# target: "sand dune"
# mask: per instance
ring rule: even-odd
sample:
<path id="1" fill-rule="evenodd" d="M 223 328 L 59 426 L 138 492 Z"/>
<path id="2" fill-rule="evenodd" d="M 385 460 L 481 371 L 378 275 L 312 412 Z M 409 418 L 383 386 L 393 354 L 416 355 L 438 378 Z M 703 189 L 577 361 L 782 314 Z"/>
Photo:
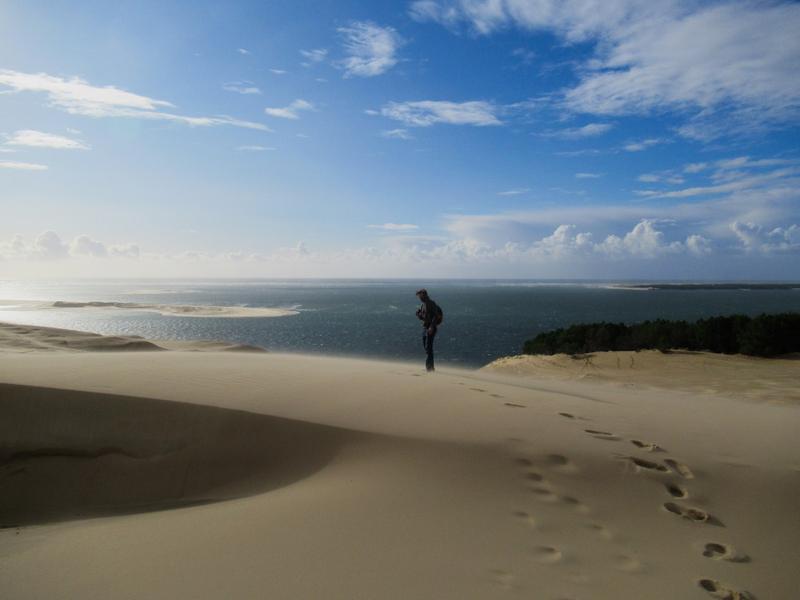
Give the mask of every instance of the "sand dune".
<path id="1" fill-rule="evenodd" d="M 576 356 L 561 354 L 551 356 L 539 355 L 523 355 L 501 358 L 483 368 L 482 372 L 531 377 L 539 380 L 546 379 L 615 383 L 629 387 L 670 389 L 720 395 L 727 397 L 779 403 L 800 403 L 800 388 L 798 384 L 800 369 L 800 355 L 769 359 L 742 355 L 725 355 L 706 352 L 673 351 L 666 353 L 655 350 L 636 351 L 598 352 Z"/>
<path id="2" fill-rule="evenodd" d="M 800 533 L 796 507 L 800 484 L 800 449 L 796 440 L 800 417 L 796 405 L 734 400 L 719 391 L 712 394 L 625 387 L 600 381 L 550 380 L 448 369 L 427 377 L 418 365 L 275 354 L 162 352 L 123 353 L 54 351 L 0 354 L 1 489 L 0 584 L 4 598 L 299 598 L 480 599 L 509 597 L 576 600 L 748 598 L 791 600 L 799 587 L 795 557 Z"/>
<path id="3" fill-rule="evenodd" d="M 157 313 L 165 316 L 231 318 L 280 317 L 297 315 L 298 311 L 292 309 L 259 307 L 196 305 L 162 304 L 138 303 L 131 302 L 79 301 L 61 301 L 49 302 L 18 300 L 1 300 L 0 306 L 7 309 L 24 310 L 119 310 Z"/>
<path id="4" fill-rule="evenodd" d="M 226 342 L 198 340 L 185 341 L 169 340 L 153 342 L 136 336 L 107 336 L 93 333 L 38 326 L 20 325 L 0 322 L 0 352 L 63 351 L 148 351 L 171 350 L 196 351 L 229 351 L 266 352 L 266 350 L 256 346 Z"/>

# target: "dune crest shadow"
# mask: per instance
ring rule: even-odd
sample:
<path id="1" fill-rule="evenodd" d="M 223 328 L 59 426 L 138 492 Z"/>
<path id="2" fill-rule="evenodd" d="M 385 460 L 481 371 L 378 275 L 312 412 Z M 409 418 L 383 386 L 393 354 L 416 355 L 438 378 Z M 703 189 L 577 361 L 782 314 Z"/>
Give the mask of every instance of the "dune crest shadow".
<path id="1" fill-rule="evenodd" d="M 223 408 L 143 398 L 67 390 L 0 384 L 0 519 L 0 528 L 85 518 L 161 510 L 248 496 L 283 487 L 313 474 L 328 464 L 346 442 L 364 434 L 322 425 Z"/>

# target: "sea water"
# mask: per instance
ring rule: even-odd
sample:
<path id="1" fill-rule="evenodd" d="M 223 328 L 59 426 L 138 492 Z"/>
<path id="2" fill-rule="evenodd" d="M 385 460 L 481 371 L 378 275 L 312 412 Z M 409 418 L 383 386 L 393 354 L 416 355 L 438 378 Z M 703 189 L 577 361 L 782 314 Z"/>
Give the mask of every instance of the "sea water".
<path id="1" fill-rule="evenodd" d="M 396 360 L 423 360 L 422 328 L 414 313 L 419 305 L 414 292 L 423 285 L 444 311 L 444 322 L 435 341 L 438 363 L 475 367 L 499 357 L 520 353 L 524 341 L 543 331 L 582 322 L 606 321 L 632 323 L 655 318 L 692 320 L 711 316 L 738 313 L 751 315 L 800 310 L 800 289 L 758 290 L 689 290 L 629 289 L 610 282 L 570 282 L 458 280 L 428 281 L 390 280 L 218 280 L 188 281 L 142 280 L 84 281 L 0 281 L 0 300 L 89 301 L 286 308 L 298 311 L 295 316 L 246 318 L 166 316 L 150 312 L 84 308 L 36 310 L 0 306 L 0 321 L 50 326 L 109 334 L 135 335 L 156 340 L 220 340 L 261 346 L 271 351 L 369 357 Z"/>

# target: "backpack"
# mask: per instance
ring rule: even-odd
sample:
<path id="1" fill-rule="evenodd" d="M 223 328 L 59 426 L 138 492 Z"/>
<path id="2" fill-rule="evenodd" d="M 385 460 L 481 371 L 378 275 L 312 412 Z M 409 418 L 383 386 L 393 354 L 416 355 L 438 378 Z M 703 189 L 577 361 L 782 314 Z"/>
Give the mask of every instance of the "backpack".
<path id="1" fill-rule="evenodd" d="M 434 303 L 435 308 L 436 310 L 436 314 L 434 320 L 435 325 L 441 325 L 443 321 L 443 312 L 440 306 L 439 305 Z"/>

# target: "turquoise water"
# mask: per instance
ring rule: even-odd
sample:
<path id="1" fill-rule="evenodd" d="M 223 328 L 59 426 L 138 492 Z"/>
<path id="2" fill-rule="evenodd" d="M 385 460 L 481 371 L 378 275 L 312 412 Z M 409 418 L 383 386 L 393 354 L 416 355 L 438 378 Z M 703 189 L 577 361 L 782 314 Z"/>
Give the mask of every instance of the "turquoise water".
<path id="1" fill-rule="evenodd" d="M 420 326 L 414 315 L 418 304 L 413 292 L 424 285 L 444 310 L 445 320 L 437 339 L 437 362 L 476 367 L 501 356 L 519 353 L 524 341 L 540 332 L 580 322 L 611 321 L 631 323 L 653 318 L 690 319 L 735 313 L 755 315 L 764 312 L 800 311 L 800 290 L 638 290 L 615 288 L 608 283 L 512 281 L 298 280 L 195 281 L 129 280 L 125 281 L 0 282 L 0 299 L 96 301 L 293 308 L 299 312 L 296 316 L 273 318 L 191 318 L 113 309 L 16 310 L 0 308 L 0 320 L 82 330 L 106 334 L 131 334 L 153 339 L 212 339 L 259 345 L 274 351 L 360 356 L 384 359 L 423 360 Z"/>

